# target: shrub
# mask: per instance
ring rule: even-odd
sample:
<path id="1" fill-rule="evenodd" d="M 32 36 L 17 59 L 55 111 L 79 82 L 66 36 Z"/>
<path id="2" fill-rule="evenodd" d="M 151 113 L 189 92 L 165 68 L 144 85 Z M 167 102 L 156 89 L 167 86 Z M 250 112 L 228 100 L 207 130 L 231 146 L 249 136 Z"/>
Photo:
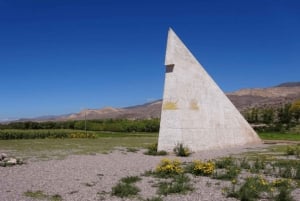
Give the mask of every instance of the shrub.
<path id="1" fill-rule="evenodd" d="M 293 151 L 296 151 L 292 148 L 294 147 L 288 146 L 287 146 L 286 150 L 286 154 L 289 155 L 293 155 L 296 153 Z"/>
<path id="2" fill-rule="evenodd" d="M 155 155 L 162 156 L 169 154 L 164 150 L 160 150 L 162 151 L 157 151 L 157 154 Z"/>
<path id="3" fill-rule="evenodd" d="M 24 192 L 24 194 L 25 196 L 37 199 L 44 199 L 48 197 L 44 192 L 39 190 L 40 191 L 28 191 Z"/>
<path id="4" fill-rule="evenodd" d="M 162 201 L 164 200 L 160 197 L 154 197 L 150 198 L 147 198 L 146 201 Z"/>
<path id="5" fill-rule="evenodd" d="M 156 155 L 157 151 L 158 143 L 154 143 L 152 144 L 147 147 L 148 151 L 148 153 L 147 151 L 148 155 Z"/>
<path id="6" fill-rule="evenodd" d="M 291 181 L 287 179 L 277 179 L 273 181 L 272 181 L 271 185 L 274 187 L 290 188 L 291 188 Z"/>
<path id="7" fill-rule="evenodd" d="M 225 157 L 220 159 L 216 161 L 215 162 L 215 166 L 218 168 L 226 168 L 234 165 L 234 159 L 231 157 Z"/>
<path id="8" fill-rule="evenodd" d="M 139 151 L 139 149 L 132 147 L 130 147 L 126 149 L 128 151 L 126 152 L 130 152 L 137 153 L 135 152 Z"/>
<path id="9" fill-rule="evenodd" d="M 291 195 L 291 191 L 290 189 L 281 187 L 280 189 L 279 187 L 279 192 L 275 197 L 275 201 L 294 201 L 294 200 Z"/>
<path id="10" fill-rule="evenodd" d="M 137 195 L 140 190 L 139 188 L 134 185 L 134 183 L 141 180 L 141 178 L 137 176 L 129 176 L 121 179 L 120 181 L 116 186 L 112 187 L 112 192 L 111 194 L 122 198 L 125 197 L 127 197 L 133 195 Z"/>
<path id="11" fill-rule="evenodd" d="M 197 175 L 205 176 L 210 175 L 214 172 L 215 168 L 215 164 L 214 163 L 210 161 L 206 162 L 203 162 L 199 160 L 196 160 L 192 162 L 191 167 L 191 173 Z"/>
<path id="12" fill-rule="evenodd" d="M 187 192 L 188 191 L 192 191 L 193 189 L 192 185 L 190 183 L 190 178 L 187 176 L 183 174 L 179 174 L 181 175 L 176 175 L 171 182 L 161 182 L 159 185 L 158 193 L 164 195 L 172 194 L 175 193 L 179 193 L 183 194 Z"/>
<path id="13" fill-rule="evenodd" d="M 119 182 L 121 183 L 119 183 L 115 186 L 112 188 L 112 195 L 117 196 L 123 198 L 123 197 L 127 197 L 133 195 L 137 195 L 140 190 L 139 189 L 139 188 L 131 184 L 125 183 Z"/>
<path id="14" fill-rule="evenodd" d="M 63 200 L 61 195 L 57 194 L 53 195 L 48 195 L 46 194 L 42 191 L 26 191 L 24 194 L 25 196 L 30 197 L 34 199 L 43 200 L 57 201 L 61 201 Z"/>
<path id="15" fill-rule="evenodd" d="M 157 151 L 158 145 L 158 143 L 155 143 L 150 145 L 146 148 L 149 149 L 143 154 L 150 155 L 154 155 L 154 156 L 158 155 L 162 156 L 160 155 L 167 155 L 167 152 L 163 150 L 159 151 Z"/>
<path id="16" fill-rule="evenodd" d="M 276 195 L 274 200 L 279 201 L 293 201 L 293 198 L 291 196 L 291 191 L 292 185 L 291 180 L 287 179 L 275 179 L 271 184 L 272 187 L 274 187 L 278 188 L 279 193 Z"/>
<path id="17" fill-rule="evenodd" d="M 240 188 L 238 191 L 230 192 L 227 196 L 231 197 L 235 197 L 243 201 L 252 201 L 257 200 L 262 192 L 268 192 L 270 191 L 270 187 L 267 181 L 262 177 L 254 176 L 256 177 L 248 177 L 245 182 Z"/>
<path id="18" fill-rule="evenodd" d="M 53 195 L 50 197 L 50 199 L 52 201 L 62 201 L 63 200 L 61 195 L 57 194 Z"/>
<path id="19" fill-rule="evenodd" d="M 239 168 L 235 166 L 230 166 L 232 167 L 227 167 L 224 173 L 220 173 L 216 172 L 215 173 L 213 176 L 213 178 L 223 180 L 232 180 L 236 178 L 240 172 L 240 169 Z"/>
<path id="20" fill-rule="evenodd" d="M 295 169 L 296 173 L 294 178 L 299 180 L 300 178 L 300 164 L 299 164 L 295 166 Z"/>
<path id="21" fill-rule="evenodd" d="M 294 176 L 294 171 L 293 167 L 288 167 L 284 168 L 279 168 L 279 175 L 284 178 L 293 178 Z"/>
<path id="22" fill-rule="evenodd" d="M 260 158 L 256 158 L 250 170 L 251 170 L 251 172 L 255 173 L 259 173 L 261 169 L 262 170 L 265 169 L 265 160 Z"/>
<path id="23" fill-rule="evenodd" d="M 189 148 L 185 146 L 181 143 L 179 144 L 177 144 L 173 150 L 177 157 L 178 156 L 186 157 L 189 156 L 191 154 Z"/>
<path id="24" fill-rule="evenodd" d="M 247 159 L 248 158 L 242 158 L 240 161 L 240 167 L 244 169 L 250 169 L 251 167 Z"/>
<path id="25" fill-rule="evenodd" d="M 286 155 L 296 155 L 298 157 L 300 153 L 299 145 L 295 146 L 287 146 L 286 151 Z"/>
<path id="26" fill-rule="evenodd" d="M 183 173 L 183 168 L 181 167 L 181 163 L 180 161 L 176 159 L 174 160 L 166 159 L 162 159 L 158 166 L 157 165 L 155 173 L 159 176 L 162 177 L 167 177 Z"/>
<path id="27" fill-rule="evenodd" d="M 129 184 L 136 183 L 136 182 L 141 180 L 141 178 L 137 176 L 127 176 L 129 177 L 125 177 L 121 179 L 121 182 Z"/>

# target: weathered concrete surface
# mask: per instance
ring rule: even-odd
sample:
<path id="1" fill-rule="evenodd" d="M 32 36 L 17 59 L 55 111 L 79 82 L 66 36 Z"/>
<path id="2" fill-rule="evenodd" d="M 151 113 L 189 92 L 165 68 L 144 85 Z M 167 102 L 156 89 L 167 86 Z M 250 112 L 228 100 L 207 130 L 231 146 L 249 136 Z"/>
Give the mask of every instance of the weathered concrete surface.
<path id="1" fill-rule="evenodd" d="M 255 132 L 231 102 L 204 69 L 200 63 L 196 59 L 174 32 L 171 28 L 168 34 L 168 38 L 165 62 L 166 68 L 164 92 L 159 135 L 158 148 L 160 150 L 172 151 L 174 147 L 177 143 L 182 143 L 194 151 L 224 148 L 238 146 L 248 144 L 254 144 L 261 143 L 261 141 Z"/>

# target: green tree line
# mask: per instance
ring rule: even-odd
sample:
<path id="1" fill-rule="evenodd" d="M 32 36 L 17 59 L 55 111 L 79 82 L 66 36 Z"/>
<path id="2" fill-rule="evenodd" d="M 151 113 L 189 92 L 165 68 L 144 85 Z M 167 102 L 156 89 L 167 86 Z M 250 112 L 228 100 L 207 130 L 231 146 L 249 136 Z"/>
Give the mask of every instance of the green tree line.
<path id="1" fill-rule="evenodd" d="M 158 132 L 160 124 L 160 119 L 137 120 L 119 119 L 107 119 L 105 120 L 92 120 L 62 121 L 56 122 L 52 121 L 44 122 L 34 122 L 30 121 L 24 122 L 12 122 L 8 124 L 0 124 L 0 129 L 18 129 L 29 130 L 40 129 L 68 129 L 77 130 L 98 131 L 125 132 Z M 264 131 L 281 131 L 288 130 L 294 126 L 299 125 L 300 121 L 300 99 L 290 104 L 286 104 L 279 107 L 274 108 L 270 107 L 266 108 L 253 108 L 246 111 L 243 114 L 247 121 L 252 124 L 263 124 L 267 126 L 257 128 L 258 132 L 260 128 Z"/>
<path id="2" fill-rule="evenodd" d="M 22 122 L 12 122 L 8 124 L 0 124 L 0 129 L 26 129 L 24 130 L 31 129 L 29 130 L 36 129 L 69 129 L 78 130 L 99 131 L 124 132 L 159 132 L 159 125 L 160 121 L 159 119 L 139 120 L 117 119 L 107 119 L 105 120 L 92 120 L 64 121 L 56 122 L 52 121 L 44 122 L 34 122 L 30 121 Z"/>
<path id="3" fill-rule="evenodd" d="M 300 100 L 299 100 L 289 104 L 285 104 L 280 107 L 272 108 L 273 107 L 261 108 L 252 108 L 243 113 L 247 121 L 252 124 L 265 124 L 267 127 L 268 131 L 279 131 L 288 130 L 292 127 L 299 125 L 300 121 Z"/>

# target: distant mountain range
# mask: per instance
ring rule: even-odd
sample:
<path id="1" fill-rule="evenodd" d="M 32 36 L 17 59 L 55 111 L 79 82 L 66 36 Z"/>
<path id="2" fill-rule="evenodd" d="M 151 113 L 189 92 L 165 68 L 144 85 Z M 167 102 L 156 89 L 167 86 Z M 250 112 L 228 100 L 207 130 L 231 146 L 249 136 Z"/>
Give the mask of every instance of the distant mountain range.
<path id="1" fill-rule="evenodd" d="M 241 112 L 250 108 L 259 107 L 277 107 L 281 105 L 286 103 L 290 103 L 300 98 L 300 82 L 286 82 L 273 87 L 265 88 L 242 89 L 231 93 L 226 94 L 233 103 Z M 159 118 L 161 111 L 162 100 L 158 100 L 146 104 L 122 108 L 107 107 L 100 109 L 91 109 L 83 110 L 78 113 L 55 116 L 47 116 L 30 119 L 21 119 L 17 121 L 60 121 L 73 120 L 94 119 L 114 119 L 118 118 L 135 119 L 140 119 Z"/>
<path id="2" fill-rule="evenodd" d="M 228 97 L 239 110 L 242 111 L 246 110 L 246 109 L 258 107 L 258 108 L 265 107 L 277 107 L 283 104 L 290 103 L 296 100 L 300 99 L 300 82 L 286 82 L 288 83 L 283 83 L 273 87 L 265 88 L 244 89 L 234 92 L 226 94 Z"/>

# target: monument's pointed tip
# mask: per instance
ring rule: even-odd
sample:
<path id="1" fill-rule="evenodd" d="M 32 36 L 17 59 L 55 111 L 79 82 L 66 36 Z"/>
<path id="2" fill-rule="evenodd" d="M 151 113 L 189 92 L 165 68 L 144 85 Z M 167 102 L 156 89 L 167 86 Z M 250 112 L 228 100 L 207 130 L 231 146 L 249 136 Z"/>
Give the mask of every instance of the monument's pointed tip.
<path id="1" fill-rule="evenodd" d="M 173 37 L 170 35 L 174 35 L 177 36 L 175 32 L 172 28 L 173 27 L 169 27 L 168 33 L 168 37 Z"/>
<path id="2" fill-rule="evenodd" d="M 174 31 L 170 26 L 168 30 L 167 45 L 165 59 L 165 64 L 166 66 L 171 65 L 175 64 L 174 63 L 173 55 L 174 53 L 174 49 L 176 46 L 175 44 L 178 37 Z"/>
<path id="3" fill-rule="evenodd" d="M 181 55 L 187 54 L 183 52 L 190 52 L 188 49 L 177 35 L 171 27 L 169 27 L 167 42 L 167 45 L 165 57 L 165 64 L 166 66 L 170 65 L 174 65 L 179 58 L 183 56 Z"/>

